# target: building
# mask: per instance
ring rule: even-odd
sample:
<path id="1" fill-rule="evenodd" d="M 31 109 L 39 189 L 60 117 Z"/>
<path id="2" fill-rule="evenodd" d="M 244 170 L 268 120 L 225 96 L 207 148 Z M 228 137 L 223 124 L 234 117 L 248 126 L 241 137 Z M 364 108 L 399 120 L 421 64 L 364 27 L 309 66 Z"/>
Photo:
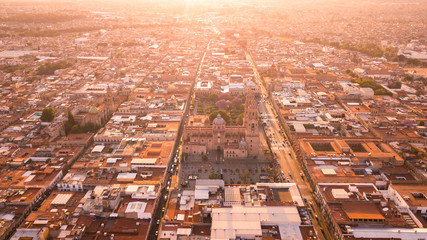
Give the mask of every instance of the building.
<path id="1" fill-rule="evenodd" d="M 245 107 L 245 116 L 243 126 L 227 126 L 225 121 L 220 114 L 212 121 L 212 125 L 207 117 L 203 116 L 194 116 L 190 119 L 189 124 L 185 127 L 184 134 L 183 152 L 192 155 L 202 155 L 214 151 L 222 151 L 225 159 L 241 158 L 254 157 L 258 155 L 260 143 L 258 129 L 258 115 L 257 104 L 255 100 L 254 95 L 250 93 L 247 97 Z"/>
<path id="2" fill-rule="evenodd" d="M 321 206 L 322 211 L 330 228 L 335 235 L 335 239 L 371 239 L 374 237 L 386 237 L 389 239 L 403 239 L 407 240 L 414 239 L 425 239 L 427 233 L 422 224 L 406 206 L 400 206 L 394 197 L 390 194 L 394 191 L 388 191 L 380 192 L 373 184 L 365 183 L 319 183 L 316 190 L 316 197 Z M 374 234 L 367 234 L 371 232 Z"/>

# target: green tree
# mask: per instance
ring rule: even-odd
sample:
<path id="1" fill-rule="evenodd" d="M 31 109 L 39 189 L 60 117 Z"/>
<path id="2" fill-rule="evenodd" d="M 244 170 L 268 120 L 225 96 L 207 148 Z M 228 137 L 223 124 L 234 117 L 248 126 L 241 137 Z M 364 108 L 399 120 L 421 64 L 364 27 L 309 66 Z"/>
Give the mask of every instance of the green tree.
<path id="1" fill-rule="evenodd" d="M 213 93 L 209 95 L 208 100 L 212 102 L 216 102 L 218 99 L 218 94 L 214 93 Z"/>
<path id="2" fill-rule="evenodd" d="M 418 126 L 425 126 L 425 122 L 424 121 L 420 121 L 418 124 Z"/>
<path id="3" fill-rule="evenodd" d="M 243 113 L 239 114 L 239 116 L 237 118 L 237 124 L 239 125 L 243 125 L 244 113 Z"/>
<path id="4" fill-rule="evenodd" d="M 407 81 L 413 81 L 414 79 L 415 78 L 411 75 L 405 75 L 404 80 Z"/>
<path id="5" fill-rule="evenodd" d="M 249 178 L 250 178 L 251 174 L 247 169 L 245 169 L 241 171 L 240 174 L 240 180 L 241 178 L 244 182 L 248 182 Z"/>
<path id="6" fill-rule="evenodd" d="M 413 66 L 419 66 L 421 65 L 421 61 L 418 59 L 414 59 L 410 58 L 408 59 L 407 60 L 407 64 Z"/>
<path id="7" fill-rule="evenodd" d="M 209 117 L 210 121 L 213 122 L 213 121 L 217 116 L 219 113 L 223 119 L 224 119 L 227 124 L 229 124 L 231 120 L 231 117 L 226 111 L 222 110 L 218 110 L 213 112 L 212 112 Z"/>
<path id="8" fill-rule="evenodd" d="M 71 129 L 71 133 L 80 133 L 81 131 L 81 129 L 79 125 L 78 124 L 74 124 L 76 125 L 73 125 Z"/>
<path id="9" fill-rule="evenodd" d="M 53 75 L 55 71 L 59 69 L 63 69 L 67 68 L 71 66 L 71 64 L 65 61 L 57 61 L 59 62 L 51 63 L 47 63 L 41 66 L 37 69 L 37 75 Z"/>
<path id="10" fill-rule="evenodd" d="M 220 177 L 217 173 L 213 172 L 209 174 L 209 179 L 219 179 Z"/>
<path id="11" fill-rule="evenodd" d="M 44 108 L 42 112 L 41 118 L 40 118 L 42 122 L 49 122 L 53 121 L 53 120 L 55 116 L 55 110 L 53 108 L 49 107 L 50 108 Z"/>
<path id="12" fill-rule="evenodd" d="M 68 119 L 65 123 L 64 125 L 65 131 L 67 135 L 70 133 L 73 126 L 77 124 L 76 123 L 72 114 L 70 110 L 68 110 Z"/>

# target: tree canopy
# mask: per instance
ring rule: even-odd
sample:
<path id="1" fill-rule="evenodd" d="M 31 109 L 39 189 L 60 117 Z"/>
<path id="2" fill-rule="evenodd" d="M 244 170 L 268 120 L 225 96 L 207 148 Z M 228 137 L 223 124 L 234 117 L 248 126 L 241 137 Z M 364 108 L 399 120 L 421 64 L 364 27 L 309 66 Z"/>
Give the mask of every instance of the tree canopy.
<path id="1" fill-rule="evenodd" d="M 50 108 L 45 108 L 43 109 L 42 114 L 40 118 L 42 122 L 49 122 L 53 121 L 53 120 L 55 116 L 55 110 L 53 108 L 49 107 Z"/>
<path id="2" fill-rule="evenodd" d="M 68 67 L 72 65 L 71 64 L 65 61 L 57 61 L 59 62 L 51 63 L 47 63 L 43 65 L 40 66 L 37 70 L 37 75 L 53 75 L 56 70 L 63 69 Z"/>
<path id="3" fill-rule="evenodd" d="M 223 119 L 224 119 L 227 124 L 229 124 L 231 120 L 231 117 L 226 111 L 222 110 L 218 110 L 213 112 L 212 112 L 209 117 L 210 121 L 213 122 L 213 121 L 217 116 L 219 113 Z"/>
<path id="4" fill-rule="evenodd" d="M 392 93 L 384 88 L 379 84 L 372 79 L 366 78 L 357 78 L 352 80 L 353 82 L 358 83 L 361 87 L 366 88 L 370 88 L 374 90 L 374 94 L 377 95 L 387 95 L 392 96 Z"/>

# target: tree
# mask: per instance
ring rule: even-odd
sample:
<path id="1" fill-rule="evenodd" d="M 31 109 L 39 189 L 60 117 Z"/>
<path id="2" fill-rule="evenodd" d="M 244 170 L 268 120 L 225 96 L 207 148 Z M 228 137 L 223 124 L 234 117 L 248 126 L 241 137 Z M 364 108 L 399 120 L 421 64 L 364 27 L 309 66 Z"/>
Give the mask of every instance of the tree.
<path id="1" fill-rule="evenodd" d="M 40 118 L 42 122 L 49 122 L 53 121 L 53 120 L 55 116 L 55 112 L 53 108 L 49 107 L 50 108 L 44 108 L 42 112 L 41 118 Z"/>
<path id="2" fill-rule="evenodd" d="M 408 60 L 407 58 L 407 64 L 410 65 L 415 66 L 419 66 L 421 65 L 421 61 L 418 59 L 409 58 Z"/>
<path id="3" fill-rule="evenodd" d="M 65 61 L 59 61 L 55 63 L 47 63 L 43 65 L 40 66 L 37 70 L 37 75 L 53 75 L 56 70 L 61 69 L 67 68 L 71 66 L 71 64 Z"/>
<path id="4" fill-rule="evenodd" d="M 250 179 L 251 173 L 246 169 L 244 169 L 244 170 L 240 172 L 240 180 L 241 178 L 244 182 L 248 182 L 249 177 Z"/>
<path id="5" fill-rule="evenodd" d="M 209 95 L 208 100 L 212 102 L 219 100 L 218 99 L 218 94 L 214 93 L 213 93 Z"/>
<path id="6" fill-rule="evenodd" d="M 224 109 L 227 107 L 228 107 L 227 101 L 223 99 L 222 99 L 218 101 L 217 100 L 216 104 L 218 108 L 219 109 L 223 110 Z"/>
<path id="7" fill-rule="evenodd" d="M 407 81 L 413 81 L 414 79 L 415 78 L 411 75 L 405 75 L 404 80 Z"/>
<path id="8" fill-rule="evenodd" d="M 202 156 L 202 160 L 205 161 L 209 160 L 208 159 L 208 156 L 204 154 Z"/>
<path id="9" fill-rule="evenodd" d="M 81 129 L 78 124 L 74 124 L 76 125 L 73 125 L 71 129 L 71 133 L 80 133 L 81 131 Z"/>
<path id="10" fill-rule="evenodd" d="M 230 100 L 232 100 L 232 95 L 228 93 L 222 93 L 219 97 L 219 99 Z"/>
<path id="11" fill-rule="evenodd" d="M 215 111 L 210 114 L 209 118 L 212 123 L 215 118 L 216 118 L 219 113 L 223 119 L 224 119 L 227 124 L 230 123 L 231 119 L 231 117 L 226 111 L 222 110 L 217 110 L 219 111 Z"/>
<path id="12" fill-rule="evenodd" d="M 76 123 L 72 114 L 70 110 L 68 110 L 68 119 L 64 125 L 65 131 L 67 135 L 71 132 L 73 126 L 77 124 Z"/>
<path id="13" fill-rule="evenodd" d="M 424 121 L 420 121 L 418 124 L 418 126 L 425 126 L 425 122 Z"/>
<path id="14" fill-rule="evenodd" d="M 213 172 L 209 174 L 209 179 L 219 179 L 220 177 L 217 173 Z"/>
<path id="15" fill-rule="evenodd" d="M 241 106 L 243 102 L 241 98 L 240 97 L 236 97 L 232 100 L 231 104 L 233 107 L 237 109 L 237 107 L 238 109 L 240 105 Z"/>
<path id="16" fill-rule="evenodd" d="M 388 87 L 394 89 L 400 89 L 402 84 L 400 81 L 393 81 L 389 83 Z"/>
<path id="17" fill-rule="evenodd" d="M 397 58 L 399 62 L 403 62 L 405 60 L 405 56 L 403 55 L 398 55 Z"/>
<path id="18" fill-rule="evenodd" d="M 244 113 L 243 113 L 239 114 L 239 116 L 237 118 L 237 124 L 239 125 L 243 125 Z"/>

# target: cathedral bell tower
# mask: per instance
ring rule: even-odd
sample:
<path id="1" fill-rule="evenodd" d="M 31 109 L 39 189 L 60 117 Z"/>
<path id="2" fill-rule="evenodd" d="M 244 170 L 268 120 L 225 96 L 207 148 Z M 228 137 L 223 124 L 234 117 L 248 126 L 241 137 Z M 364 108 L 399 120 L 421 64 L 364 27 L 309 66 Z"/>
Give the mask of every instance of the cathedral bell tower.
<path id="1" fill-rule="evenodd" d="M 112 91 L 110 87 L 111 86 L 108 86 L 105 99 L 106 106 L 108 109 L 109 115 L 112 115 L 114 111 L 114 99 Z"/>
<path id="2" fill-rule="evenodd" d="M 248 150 L 248 155 L 252 156 L 256 156 L 258 155 L 259 147 L 259 142 L 258 119 L 258 108 L 257 103 L 255 100 L 254 94 L 252 92 L 248 92 L 247 97 L 246 95 L 245 110 L 245 116 L 244 123 L 246 130 L 246 139 Z"/>

